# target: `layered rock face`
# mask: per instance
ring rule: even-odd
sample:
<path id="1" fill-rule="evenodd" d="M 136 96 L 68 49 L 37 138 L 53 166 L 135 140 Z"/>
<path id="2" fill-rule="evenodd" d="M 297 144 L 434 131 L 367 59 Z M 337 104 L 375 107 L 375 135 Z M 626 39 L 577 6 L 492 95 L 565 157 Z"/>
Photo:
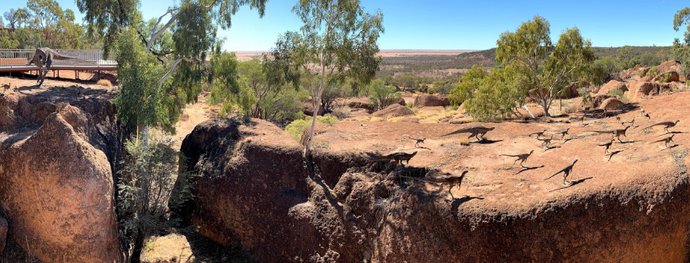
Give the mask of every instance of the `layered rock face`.
<path id="1" fill-rule="evenodd" d="M 94 114 L 101 112 L 110 113 L 96 117 L 70 105 L 60 106 L 43 102 L 32 105 L 28 98 L 21 98 L 17 101 L 25 101 L 26 110 L 8 110 L 4 111 L 6 119 L 14 120 L 14 127 L 4 126 L 6 130 L 24 130 L 0 141 L 0 202 L 9 222 L 9 233 L 21 247 L 44 262 L 120 262 L 116 220 L 113 201 L 114 187 L 111 163 L 115 163 L 118 152 L 118 133 L 111 122 L 112 106 L 108 101 L 81 101 L 74 104 L 94 110 Z M 35 132 L 30 128 L 41 125 Z M 46 112 L 35 110 L 42 107 Z"/>
<path id="2" fill-rule="evenodd" d="M 384 162 L 369 162 L 366 156 L 334 150 L 314 151 L 315 175 L 310 176 L 301 157 L 301 149 L 294 140 L 271 124 L 258 120 L 248 123 L 232 120 L 214 120 L 199 125 L 183 142 L 182 151 L 191 161 L 182 168 L 201 173 L 195 189 L 196 198 L 188 206 L 188 219 L 200 228 L 200 233 L 224 245 L 238 246 L 256 260 L 262 262 L 569 262 L 686 262 L 689 254 L 688 243 L 690 220 L 690 187 L 683 169 L 674 170 L 671 160 L 664 159 L 664 168 L 643 172 L 637 180 L 608 187 L 598 186 L 566 195 L 560 192 L 530 199 L 509 192 L 478 195 L 471 193 L 501 186 L 483 185 L 473 181 L 471 186 L 462 185 L 458 199 L 448 200 L 447 188 L 405 181 L 400 176 L 423 176 L 429 171 L 425 168 L 403 167 Z M 546 186 L 533 184 L 529 189 L 540 189 Z M 512 204 L 518 199 L 533 201 Z M 678 161 L 679 167 L 684 167 L 686 161 Z M 606 174 L 590 176 L 611 176 Z"/>

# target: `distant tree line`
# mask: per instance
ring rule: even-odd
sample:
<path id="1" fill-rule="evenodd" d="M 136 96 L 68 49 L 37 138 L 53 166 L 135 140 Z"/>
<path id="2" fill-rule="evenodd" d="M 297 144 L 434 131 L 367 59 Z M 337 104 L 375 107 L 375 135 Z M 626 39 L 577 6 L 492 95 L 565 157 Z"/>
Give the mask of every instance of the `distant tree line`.
<path id="1" fill-rule="evenodd" d="M 75 21 L 74 11 L 69 9 L 62 9 L 57 1 L 53 0 L 29 0 L 24 8 L 6 10 L 0 19 L 0 49 L 32 49 L 38 47 L 48 47 L 54 49 L 97 49 L 101 47 L 101 43 L 97 38 L 91 37 L 87 34 L 86 28 Z"/>

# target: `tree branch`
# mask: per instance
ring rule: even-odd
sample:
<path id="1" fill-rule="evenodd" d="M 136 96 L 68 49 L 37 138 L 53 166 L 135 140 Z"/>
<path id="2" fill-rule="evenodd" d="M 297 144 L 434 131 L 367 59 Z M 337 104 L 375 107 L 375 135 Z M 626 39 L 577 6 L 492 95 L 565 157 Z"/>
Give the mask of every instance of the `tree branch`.
<path id="1" fill-rule="evenodd" d="M 180 57 L 173 63 L 168 73 L 159 81 L 158 89 L 159 91 L 163 83 L 168 78 L 169 78 L 178 64 L 183 60 L 187 61 L 187 62 L 191 63 L 194 62 L 190 59 L 185 57 Z"/>

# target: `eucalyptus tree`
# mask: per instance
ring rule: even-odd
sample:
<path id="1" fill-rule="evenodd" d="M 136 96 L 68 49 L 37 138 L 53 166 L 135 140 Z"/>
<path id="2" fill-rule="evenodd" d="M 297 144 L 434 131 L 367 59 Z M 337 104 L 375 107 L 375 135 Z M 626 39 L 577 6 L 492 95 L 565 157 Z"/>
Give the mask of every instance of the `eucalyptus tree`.
<path id="1" fill-rule="evenodd" d="M 77 0 L 77 5 L 84 16 L 88 32 L 104 40 L 104 52 L 107 58 L 112 54 L 118 63 L 118 78 L 121 88 L 115 100 L 118 109 L 117 116 L 123 123 L 132 128 L 136 127 L 144 138 L 143 149 L 154 154 L 155 147 L 149 148 L 147 137 L 149 125 L 161 127 L 164 131 L 174 133 L 174 127 L 185 104 L 196 100 L 203 87 L 209 80 L 206 55 L 219 45 L 216 35 L 218 26 L 226 30 L 231 24 L 231 16 L 237 12 L 240 7 L 245 5 L 258 9 L 259 15 L 263 15 L 266 0 L 182 0 L 173 5 L 159 17 L 146 23 L 138 9 L 140 5 L 139 0 Z M 117 201 L 121 248 L 126 257 L 126 261 L 139 262 L 145 238 L 152 233 L 151 225 L 137 219 L 144 218 L 159 218 L 151 213 L 160 209 L 150 209 L 148 202 L 140 202 L 152 194 L 146 184 L 156 176 L 146 169 L 135 169 L 121 176 L 118 184 Z M 128 167 L 141 166 L 142 160 L 136 159 L 127 163 Z M 152 182 L 148 185 L 157 185 L 164 187 L 161 182 Z M 175 171 L 165 168 L 168 174 Z"/>
<path id="2" fill-rule="evenodd" d="M 307 89 L 311 92 L 314 114 L 304 152 L 305 157 L 311 156 L 310 147 L 314 133 L 314 129 L 323 91 L 329 85 L 342 84 L 346 77 L 353 79 L 356 87 L 369 83 L 375 76 L 381 62 L 381 58 L 376 56 L 379 51 L 377 41 L 380 35 L 384 30 L 382 23 L 383 15 L 379 9 L 374 15 L 364 12 L 359 0 L 300 0 L 293 8 L 293 12 L 299 16 L 303 23 L 300 31 L 289 31 L 280 37 L 271 53 L 271 60 L 287 60 L 291 62 L 293 73 L 299 70 L 304 74 L 315 75 L 317 78 L 307 77 L 308 82 Z"/>
<path id="3" fill-rule="evenodd" d="M 132 85 L 122 84 L 117 107 L 125 111 L 118 111 L 118 116 L 131 126 L 135 126 L 146 133 L 149 125 L 158 126 L 169 132 L 174 132 L 173 124 L 178 120 L 182 109 L 186 103 L 194 102 L 201 91 L 203 83 L 207 82 L 206 56 L 217 43 L 216 32 L 218 27 L 225 29 L 231 27 L 231 17 L 244 5 L 257 9 L 260 16 L 263 16 L 266 0 L 183 0 L 171 7 L 149 26 L 144 22 L 138 9 L 140 5 L 138 0 L 77 0 L 77 5 L 88 23 L 87 28 L 89 33 L 97 35 L 104 40 L 104 52 L 106 56 L 120 45 L 143 47 L 143 52 L 147 56 L 153 56 L 163 70 L 143 77 L 158 80 L 154 82 L 150 80 L 129 83 Z M 126 54 L 116 52 L 116 60 L 120 63 L 124 59 L 132 59 L 132 63 L 140 63 L 137 68 L 145 68 L 148 60 L 138 56 L 126 56 L 118 59 L 117 54 Z M 119 72 L 119 78 L 123 79 L 130 78 Z M 126 40 L 134 43 L 125 44 Z"/>
<path id="4" fill-rule="evenodd" d="M 549 109 L 553 101 L 565 91 L 567 86 L 587 82 L 591 64 L 596 58 L 591 46 L 591 42 L 582 38 L 579 29 L 575 28 L 568 29 L 560 35 L 559 39 L 555 46 L 551 42 L 549 24 L 543 17 L 535 16 L 533 20 L 525 22 L 514 32 L 504 32 L 497 41 L 496 60 L 506 67 L 514 67 L 518 74 L 525 77 L 523 85 L 531 91 L 528 96 L 537 101 L 544 110 L 547 117 L 549 114 Z"/>
<path id="5" fill-rule="evenodd" d="M 690 75 L 690 33 L 690 8 L 685 8 L 678 11 L 674 16 L 673 26 L 675 31 L 679 31 L 680 27 L 687 24 L 683 39 L 675 38 L 673 45 L 673 51 L 676 58 L 681 62 L 682 70 L 682 74 L 686 76 Z"/>

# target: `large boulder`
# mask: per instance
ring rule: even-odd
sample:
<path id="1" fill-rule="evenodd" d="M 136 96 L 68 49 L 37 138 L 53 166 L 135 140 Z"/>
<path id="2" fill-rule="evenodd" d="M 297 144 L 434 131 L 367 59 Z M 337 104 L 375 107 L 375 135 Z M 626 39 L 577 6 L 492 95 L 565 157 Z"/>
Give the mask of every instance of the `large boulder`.
<path id="1" fill-rule="evenodd" d="M 639 101 L 646 96 L 652 96 L 671 93 L 681 90 L 684 88 L 683 84 L 676 82 L 663 83 L 647 82 L 639 82 L 631 89 L 629 94 L 629 99 L 634 102 Z"/>
<path id="2" fill-rule="evenodd" d="M 679 81 L 679 72 L 681 72 L 681 65 L 680 61 L 676 60 L 672 60 L 665 62 L 657 66 L 658 72 L 658 74 L 655 79 L 658 80 L 659 78 L 660 77 L 664 75 L 668 75 L 668 81 Z"/>
<path id="3" fill-rule="evenodd" d="M 373 117 L 389 118 L 394 117 L 406 116 L 415 115 L 414 111 L 411 109 L 405 106 L 403 106 L 399 104 L 393 104 L 384 109 L 380 111 L 378 111 L 372 114 Z"/>
<path id="4" fill-rule="evenodd" d="M 438 106 L 449 106 L 450 102 L 447 96 L 440 96 L 424 94 L 416 97 L 413 106 L 419 108 L 423 107 Z"/>
<path id="5" fill-rule="evenodd" d="M 363 109 L 367 111 L 369 113 L 371 113 L 375 111 L 376 107 L 374 104 L 368 101 L 351 101 L 347 103 L 347 106 L 354 109 Z"/>
<path id="6" fill-rule="evenodd" d="M 623 105 L 625 104 L 617 98 L 609 98 L 605 100 L 604 100 L 598 108 L 603 109 L 614 109 Z"/>
<path id="7" fill-rule="evenodd" d="M 360 262 L 365 249 L 366 229 L 361 229 L 351 224 L 352 217 L 346 217 L 329 197 L 325 184 L 338 179 L 341 174 L 354 164 L 338 162 L 343 159 L 323 157 L 315 148 L 313 153 L 322 182 L 311 181 L 311 177 L 303 165 L 302 149 L 297 142 L 274 125 L 261 120 L 253 120 L 248 125 L 237 119 L 219 119 L 200 124 L 183 141 L 181 150 L 189 159 L 187 169 L 204 175 L 195 180 L 194 193 L 196 197 L 181 214 L 199 228 L 199 233 L 225 246 L 238 245 L 258 262 Z"/>
<path id="8" fill-rule="evenodd" d="M 6 219 L 0 217 L 0 255 L 1 255 L 4 249 L 6 242 L 7 233 L 8 229 L 8 224 Z"/>
<path id="9" fill-rule="evenodd" d="M 120 258 L 116 220 L 113 201 L 114 185 L 110 162 L 106 154 L 89 143 L 90 128 L 87 116 L 77 108 L 67 106 L 63 108 L 64 113 L 50 113 L 40 128 L 27 139 L 5 145 L 0 153 L 0 203 L 12 227 L 8 230 L 18 244 L 44 262 L 118 262 Z"/>
<path id="10" fill-rule="evenodd" d="M 619 90 L 623 92 L 629 91 L 625 83 L 616 80 L 612 80 L 600 88 L 597 94 L 601 95 L 610 94 L 608 93 L 615 90 Z"/>

